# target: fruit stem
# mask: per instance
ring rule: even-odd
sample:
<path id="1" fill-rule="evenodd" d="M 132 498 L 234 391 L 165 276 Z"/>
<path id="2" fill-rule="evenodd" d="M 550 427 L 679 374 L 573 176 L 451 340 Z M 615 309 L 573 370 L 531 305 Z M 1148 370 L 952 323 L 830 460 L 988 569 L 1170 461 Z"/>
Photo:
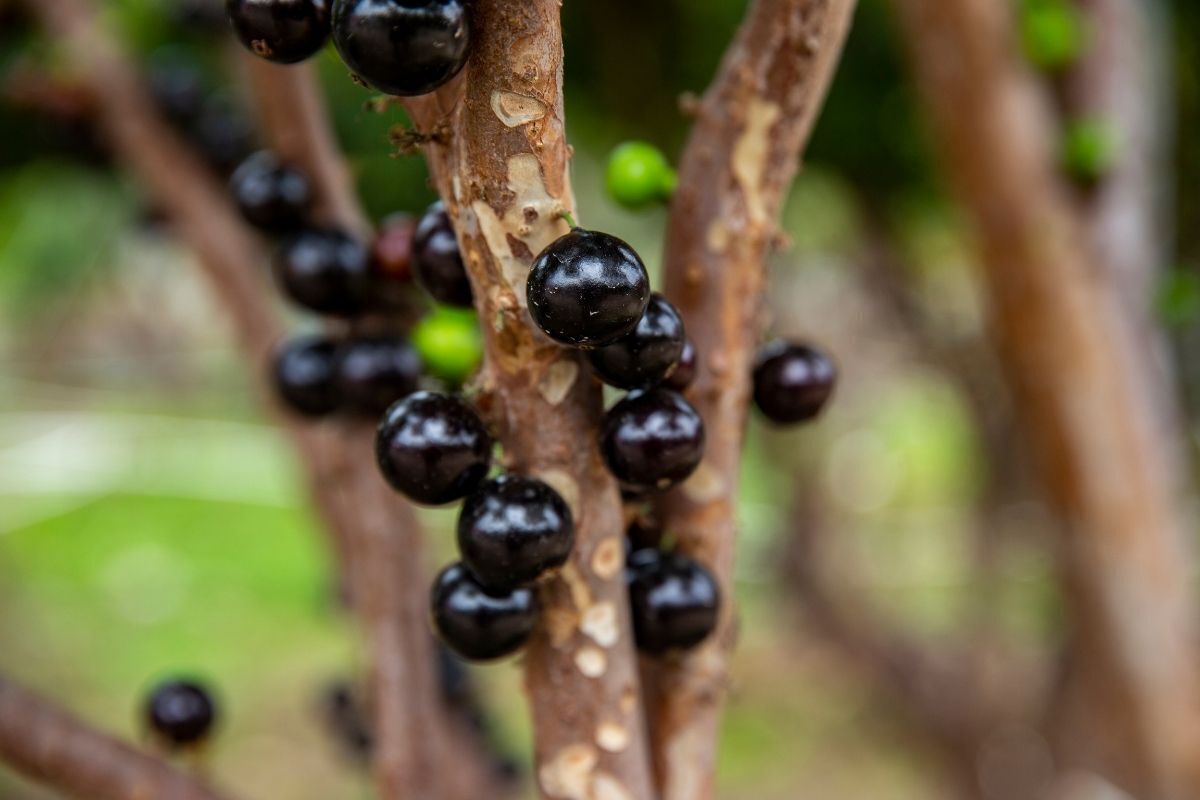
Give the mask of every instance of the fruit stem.
<path id="1" fill-rule="evenodd" d="M 563 210 L 558 213 L 559 217 L 567 222 L 572 229 L 576 229 L 579 227 L 570 211 Z"/>

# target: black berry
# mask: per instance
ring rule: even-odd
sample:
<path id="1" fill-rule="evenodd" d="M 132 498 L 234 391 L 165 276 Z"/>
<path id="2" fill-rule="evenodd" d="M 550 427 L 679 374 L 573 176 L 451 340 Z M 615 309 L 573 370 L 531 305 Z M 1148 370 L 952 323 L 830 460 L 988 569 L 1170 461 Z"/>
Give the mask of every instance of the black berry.
<path id="1" fill-rule="evenodd" d="M 339 230 L 315 228 L 298 232 L 282 243 L 274 261 L 274 270 L 277 282 L 286 295 L 301 306 L 323 314 L 351 317 L 361 313 L 370 299 L 372 284 L 368 252 L 360 243 Z"/>
<path id="2" fill-rule="evenodd" d="M 145 709 L 145 720 L 152 731 L 165 742 L 173 746 L 182 746 L 195 744 L 206 738 L 214 725 L 217 713 L 213 699 L 205 688 L 191 681 L 174 680 L 159 684 L 150 694 Z"/>
<path id="3" fill-rule="evenodd" d="M 365 415 L 380 415 L 394 403 L 417 390 L 423 364 L 416 351 L 407 340 L 394 336 L 373 336 L 353 339 L 343 344 L 337 363 L 337 390 L 344 408 L 349 411 Z"/>
<path id="4" fill-rule="evenodd" d="M 682 318 L 674 307 L 658 293 L 652 295 L 644 313 L 634 329 L 613 343 L 589 352 L 589 358 L 595 371 L 606 383 L 621 388 L 630 389 L 648 386 L 661 382 L 678 362 L 684 349 L 684 327 Z"/>
<path id="5" fill-rule="evenodd" d="M 832 394 L 836 381 L 836 366 L 826 354 L 807 345 L 776 340 L 760 351 L 754 370 L 753 378 L 754 400 L 760 411 L 770 420 L 782 424 L 796 423 L 810 420 L 819 414 Z"/>
<path id="6" fill-rule="evenodd" d="M 371 261 L 376 273 L 382 278 L 396 282 L 407 282 L 412 279 L 412 266 L 416 221 L 408 214 L 398 213 L 389 216 L 382 221 L 377 235 L 371 247 Z"/>
<path id="7" fill-rule="evenodd" d="M 283 232 L 297 229 L 303 225 L 312 199 L 312 193 L 309 180 L 302 172 L 281 162 L 272 152 L 260 151 L 243 162 L 230 178 L 230 190 L 244 218 L 258 228 L 271 232 Z"/>
<path id="8" fill-rule="evenodd" d="M 199 117 L 207 95 L 206 83 L 200 71 L 189 61 L 174 51 L 162 51 L 154 54 L 151 59 L 147 75 L 149 89 L 159 111 L 173 123 L 182 127 L 190 126 Z"/>
<path id="9" fill-rule="evenodd" d="M 665 489 L 687 478 L 700 463 L 704 450 L 705 434 L 703 422 L 697 411 L 678 393 L 667 389 L 657 388 L 632 393 L 612 407 L 605 416 L 601 433 L 601 449 L 611 472 L 624 484 L 631 487 Z"/>
<path id="10" fill-rule="evenodd" d="M 433 505 L 449 503 L 465 496 L 475 489 L 486 476 L 490 463 L 493 442 L 482 421 L 474 411 L 462 401 L 450 396 L 422 391 L 410 395 L 390 408 L 380 424 L 376 441 L 376 457 L 382 473 L 393 487 L 415 501 Z"/>
<path id="11" fill-rule="evenodd" d="M 641 259 L 628 244 L 610 235 L 576 228 L 547 246 L 535 259 L 527 281 L 528 304 L 533 319 L 547 335 L 559 342 L 584 347 L 594 347 L 612 343 L 633 329 L 646 309 L 650 294 L 649 278 Z"/>
<path id="12" fill-rule="evenodd" d="M 472 290 L 452 224 L 443 203 L 439 201 L 431 205 L 418 223 L 413 240 L 413 266 L 416 280 L 435 300 L 448 305 L 467 307 L 472 305 Z"/>
<path id="13" fill-rule="evenodd" d="M 226 0 L 226 12 L 241 43 L 258 56 L 278 63 L 289 64 L 307 59 L 319 51 L 329 37 L 331 24 L 327 0 Z"/>
<path id="14" fill-rule="evenodd" d="M 511 592 L 493 594 L 486 591 L 462 564 L 455 563 L 444 569 L 436 579 L 431 594 L 431 604 L 434 624 L 443 642 L 458 655 L 469 660 L 487 660 L 499 658 L 516 651 L 527 641 L 536 621 L 536 599 L 530 589 L 517 589 Z"/>
<path id="15" fill-rule="evenodd" d="M 210 166 L 225 176 L 245 161 L 256 145 L 254 125 L 245 112 L 227 93 L 219 92 L 208 98 L 200 114 L 189 130 L 189 134 Z"/>
<path id="16" fill-rule="evenodd" d="M 283 343 L 275 355 L 273 375 L 277 393 L 288 407 L 301 414 L 314 417 L 330 414 L 337 410 L 340 404 L 337 382 L 338 345 L 322 337 L 303 337 Z"/>
<path id="17" fill-rule="evenodd" d="M 458 521 L 457 540 L 463 562 L 482 585 L 493 591 L 509 591 L 533 581 L 550 568 L 561 566 L 569 556 L 574 540 L 574 528 L 570 509 L 558 493 L 548 485 L 532 477 L 505 475 L 486 482 L 465 499 Z"/>
<path id="18" fill-rule="evenodd" d="M 720 604 L 720 593 L 716 580 L 706 568 L 692 559 L 679 554 L 662 553 L 654 548 L 632 552 L 628 561 L 627 576 L 636 645 L 643 651 L 656 654 L 678 649 L 690 649 L 705 640 L 716 627 Z"/>
<path id="19" fill-rule="evenodd" d="M 667 376 L 664 382 L 666 387 L 681 391 L 689 387 L 695 380 L 697 368 L 697 352 L 692 339 L 686 338 L 681 354 L 675 367 Z"/>
<path id="20" fill-rule="evenodd" d="M 463 0 L 338 0 L 334 8 L 333 35 L 335 45 L 344 62 L 358 77 L 378 90 L 392 95 L 409 96 L 425 94 L 444 84 L 460 71 L 467 59 L 469 47 L 469 28 Z"/>

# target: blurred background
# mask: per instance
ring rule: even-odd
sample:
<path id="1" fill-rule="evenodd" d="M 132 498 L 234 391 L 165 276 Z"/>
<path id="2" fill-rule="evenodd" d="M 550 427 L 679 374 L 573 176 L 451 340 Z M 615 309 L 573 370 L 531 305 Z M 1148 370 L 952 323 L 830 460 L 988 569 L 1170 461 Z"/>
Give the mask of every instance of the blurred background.
<path id="1" fill-rule="evenodd" d="M 217 688 L 224 721 L 205 768 L 248 798 L 368 798 L 371 788 L 361 763 L 331 736 L 326 723 L 329 688 L 362 672 L 363 651 L 333 594 L 329 559 L 290 449 L 260 413 L 225 320 L 167 227 L 89 129 L 77 96 L 55 83 L 56 53 L 9 1 L 0 0 L 0 596 L 0 671 L 49 694 L 106 729 L 138 737 L 137 713 L 147 685 L 167 675 L 197 675 Z M 942 189 L 889 4 L 862 0 L 849 47 L 783 221 L 791 246 L 772 259 L 772 332 L 819 341 L 837 356 L 843 374 L 835 404 L 816 426 L 783 432 L 752 423 L 743 483 L 738 583 L 742 630 L 721 750 L 720 785 L 724 798 L 908 799 L 956 796 L 939 746 L 865 653 L 828 634 L 796 565 L 819 555 L 823 582 L 867 610 L 883 637 L 936 653 L 967 653 L 977 675 L 1014 674 L 1056 656 L 1063 637 L 1050 525 L 1025 465 L 1004 389 L 987 345 L 974 255 L 963 218 Z M 650 265 L 659 262 L 665 211 L 622 211 L 604 193 L 604 159 L 624 139 L 645 139 L 675 158 L 689 129 L 679 98 L 703 91 L 746 5 L 728 0 L 565 2 L 567 109 L 581 222 L 630 240 Z M 1168 203 L 1169 260 L 1154 266 L 1152 312 L 1168 330 L 1192 439 L 1200 391 L 1200 6 L 1190 0 L 1159 3 L 1160 88 L 1173 135 Z M 220 169 L 234 162 L 254 141 L 217 0 L 108 0 L 103 7 L 168 98 L 183 84 L 202 103 L 188 133 Z M 374 109 L 331 52 L 319 64 L 338 135 L 372 216 L 421 211 L 432 198 L 420 157 L 398 155 L 388 136 L 402 112 Z M 498 758 L 525 772 L 530 744 L 516 665 L 507 663 L 470 671 Z M 1051 747 L 1033 730 L 1016 723 L 993 733 L 978 766 L 982 786 L 1051 780 Z M 1065 119 L 1062 168 L 1086 181 L 1120 151 L 1099 120 Z M 1049 1 L 1013 3 L 1032 60 L 1074 45 L 1072 28 L 1037 23 Z M 451 558 L 450 512 L 430 512 L 427 531 L 440 560 Z M 51 797 L 0 768 L 0 798 Z"/>

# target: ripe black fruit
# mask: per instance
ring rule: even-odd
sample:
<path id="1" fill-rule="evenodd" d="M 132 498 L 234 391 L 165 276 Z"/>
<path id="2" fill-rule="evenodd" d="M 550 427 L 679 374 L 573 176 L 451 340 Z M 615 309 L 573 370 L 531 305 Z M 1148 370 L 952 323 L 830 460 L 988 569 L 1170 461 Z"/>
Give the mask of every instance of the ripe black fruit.
<path id="1" fill-rule="evenodd" d="M 623 484 L 636 488 L 650 488 L 665 489 L 687 478 L 700 463 L 704 451 L 705 433 L 702 419 L 695 409 L 677 392 L 660 387 L 646 391 L 633 392 L 615 405 L 606 413 L 601 432 L 601 449 L 610 470 Z"/>
<path id="2" fill-rule="evenodd" d="M 329 36 L 331 24 L 327 0 L 226 0 L 226 12 L 241 43 L 260 57 L 282 64 L 296 63 L 308 58 L 320 50 Z"/>
<path id="3" fill-rule="evenodd" d="M 679 359 L 674 369 L 669 373 L 664 382 L 666 387 L 681 391 L 689 387 L 695 380 L 697 368 L 697 352 L 692 339 L 686 338 Z"/>
<path id="4" fill-rule="evenodd" d="M 205 688 L 193 682 L 176 680 L 160 683 L 150 694 L 145 709 L 145 719 L 151 730 L 165 742 L 175 747 L 198 743 L 210 733 L 216 718 L 216 708 L 212 698 Z"/>
<path id="5" fill-rule="evenodd" d="M 643 651 L 656 654 L 671 650 L 692 648 L 708 637 L 716 627 L 720 603 L 720 592 L 715 579 L 703 565 L 683 555 L 664 553 L 654 549 L 637 550 L 629 556 L 627 574 L 636 645 Z"/>
<path id="6" fill-rule="evenodd" d="M 502 657 L 519 649 L 528 639 L 536 620 L 536 599 L 530 589 L 517 589 L 509 593 L 489 594 L 462 564 L 455 563 L 444 569 L 435 580 L 431 594 L 431 602 L 434 624 L 443 642 L 458 655 L 470 660 L 488 660 Z"/>
<path id="7" fill-rule="evenodd" d="M 261 151 L 251 156 L 239 166 L 230 179 L 230 190 L 244 218 L 258 228 L 271 232 L 283 232 L 296 229 L 303 225 L 312 199 L 312 192 L 308 178 L 300 171 L 283 163 L 271 152 Z"/>
<path id="8" fill-rule="evenodd" d="M 392 404 L 417 390 L 423 362 L 408 340 L 394 336 L 373 336 L 353 339 L 343 344 L 337 363 L 337 387 L 344 409 L 355 413 L 376 416 L 386 411 Z"/>
<path id="9" fill-rule="evenodd" d="M 148 87 L 159 111 L 175 125 L 186 127 L 193 123 L 200 114 L 208 92 L 203 75 L 194 65 L 176 52 L 169 50 L 155 53 L 151 58 L 147 74 Z"/>
<path id="10" fill-rule="evenodd" d="M 460 0 L 338 0 L 334 8 L 333 35 L 335 45 L 344 62 L 358 77 L 378 90 L 392 95 L 411 96 L 429 93 L 450 80 L 466 63 L 469 47 L 469 29 L 464 3 Z"/>
<path id="11" fill-rule="evenodd" d="M 753 376 L 755 404 L 767 418 L 781 424 L 797 423 L 812 419 L 820 413 L 833 391 L 836 381 L 836 366 L 826 354 L 808 345 L 777 341 L 763 348 L 758 356 Z"/>
<path id="12" fill-rule="evenodd" d="M 188 133 L 210 166 L 223 175 L 229 174 L 244 161 L 256 146 L 255 129 L 247 114 L 227 93 L 217 92 L 207 99 L 198 117 L 189 128 Z"/>
<path id="13" fill-rule="evenodd" d="M 361 313 L 368 303 L 372 285 L 368 252 L 362 245 L 343 232 L 333 229 L 312 228 L 299 232 L 283 242 L 276 254 L 274 265 L 276 280 L 285 294 L 298 304 L 319 313 L 350 317 Z"/>
<path id="14" fill-rule="evenodd" d="M 273 376 L 277 392 L 286 405 L 300 414 L 315 417 L 330 414 L 338 409 L 340 402 L 336 379 L 337 371 L 338 347 L 336 343 L 322 337 L 303 337 L 286 342 L 280 347 L 275 356 Z"/>
<path id="15" fill-rule="evenodd" d="M 677 310 L 663 297 L 657 293 L 652 295 L 644 313 L 634 329 L 613 343 L 589 352 L 589 358 L 595 371 L 606 383 L 621 388 L 630 389 L 649 386 L 661 382 L 678 362 L 684 350 L 684 323 Z"/>
<path id="16" fill-rule="evenodd" d="M 415 501 L 433 505 L 449 503 L 472 492 L 486 476 L 489 467 L 493 442 L 479 416 L 462 401 L 450 396 L 422 391 L 408 396 L 390 408 L 380 424 L 376 440 L 376 457 L 382 473 L 393 487 Z"/>
<path id="17" fill-rule="evenodd" d="M 509 591 L 533 581 L 548 569 L 562 565 L 569 556 L 574 540 L 574 525 L 569 507 L 556 491 L 542 481 L 526 476 L 506 475 L 486 482 L 465 500 L 458 520 L 457 541 L 463 562 L 482 585 L 493 591 Z"/>
<path id="18" fill-rule="evenodd" d="M 547 246 L 534 261 L 527 283 L 528 304 L 533 319 L 547 335 L 559 342 L 584 347 L 594 347 L 612 343 L 633 329 L 647 307 L 650 294 L 649 276 L 637 253 L 625 242 L 610 235 L 576 228 Z"/>
<path id="19" fill-rule="evenodd" d="M 438 302 L 454 306 L 471 307 L 473 300 L 471 286 L 451 221 L 442 202 L 438 201 L 429 207 L 417 225 L 413 241 L 413 267 L 417 282 Z"/>

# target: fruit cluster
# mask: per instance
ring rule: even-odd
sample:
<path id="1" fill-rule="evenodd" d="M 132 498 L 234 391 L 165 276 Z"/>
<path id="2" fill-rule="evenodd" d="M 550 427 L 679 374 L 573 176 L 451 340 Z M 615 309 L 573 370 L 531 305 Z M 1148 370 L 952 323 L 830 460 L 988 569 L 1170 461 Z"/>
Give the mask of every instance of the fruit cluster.
<path id="1" fill-rule="evenodd" d="M 280 64 L 293 64 L 314 56 L 331 37 L 341 58 L 358 80 L 389 95 L 408 96 L 427 94 L 452 79 L 465 66 L 470 50 L 469 14 L 464 0 L 281 0 L 226 0 L 226 11 L 239 41 L 256 55 Z"/>

